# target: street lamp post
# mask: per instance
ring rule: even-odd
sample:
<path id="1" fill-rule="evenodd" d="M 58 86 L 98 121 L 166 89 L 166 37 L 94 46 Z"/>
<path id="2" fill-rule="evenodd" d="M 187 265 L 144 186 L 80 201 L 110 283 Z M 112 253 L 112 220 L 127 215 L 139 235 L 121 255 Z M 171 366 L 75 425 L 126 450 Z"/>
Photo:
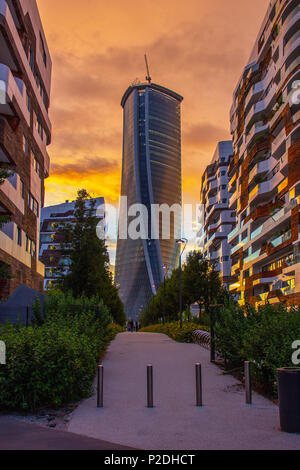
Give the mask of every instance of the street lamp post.
<path id="1" fill-rule="evenodd" d="M 188 241 L 186 238 L 182 238 L 182 239 L 177 240 L 177 243 L 181 245 L 183 244 L 184 246 L 180 253 L 179 262 L 179 296 L 180 314 L 180 328 L 181 330 L 183 326 L 183 322 L 182 301 L 182 256 L 184 252 Z"/>
<path id="2" fill-rule="evenodd" d="M 164 274 L 164 284 L 163 293 L 164 291 L 163 298 L 163 324 L 165 324 L 166 316 L 166 282 L 167 270 L 167 266 L 165 265 L 163 266 Z"/>
<path id="3" fill-rule="evenodd" d="M 215 362 L 216 358 L 216 353 L 215 334 L 216 311 L 219 307 L 220 310 L 223 306 L 223 304 L 215 304 L 209 306 L 210 319 L 211 341 L 210 356 L 210 360 L 211 362 Z"/>

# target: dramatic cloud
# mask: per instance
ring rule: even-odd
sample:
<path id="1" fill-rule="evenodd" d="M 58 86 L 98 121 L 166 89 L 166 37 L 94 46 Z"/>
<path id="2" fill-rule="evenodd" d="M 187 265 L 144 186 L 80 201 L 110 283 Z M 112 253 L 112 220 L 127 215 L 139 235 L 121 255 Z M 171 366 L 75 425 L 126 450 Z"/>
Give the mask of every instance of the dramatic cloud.
<path id="1" fill-rule="evenodd" d="M 104 158 L 92 157 L 87 157 L 79 160 L 73 163 L 59 164 L 53 164 L 51 168 L 53 176 L 64 175 L 67 173 L 76 174 L 80 176 L 85 173 L 97 173 L 101 174 L 116 171 L 119 167 L 118 162 L 109 160 Z"/>
<path id="2" fill-rule="evenodd" d="M 120 106 L 121 98 L 126 89 L 137 77 L 143 82 L 145 77 L 144 52 L 148 53 L 153 81 L 173 89 L 184 96 L 182 111 L 183 141 L 183 189 L 185 202 L 198 202 L 201 174 L 211 158 L 218 141 L 231 138 L 229 131 L 229 112 L 235 85 L 249 57 L 257 33 L 269 1 L 265 0 L 186 0 L 149 1 L 145 0 L 88 0 L 84 3 L 80 0 L 37 0 L 53 60 L 53 82 L 51 102 L 51 118 L 53 122 L 53 141 L 49 149 L 52 165 L 52 173 L 47 182 L 47 204 L 75 197 L 77 189 L 84 187 L 97 196 L 103 196 L 109 201 L 117 201 L 120 189 L 120 178 L 122 155 L 122 110 Z"/>

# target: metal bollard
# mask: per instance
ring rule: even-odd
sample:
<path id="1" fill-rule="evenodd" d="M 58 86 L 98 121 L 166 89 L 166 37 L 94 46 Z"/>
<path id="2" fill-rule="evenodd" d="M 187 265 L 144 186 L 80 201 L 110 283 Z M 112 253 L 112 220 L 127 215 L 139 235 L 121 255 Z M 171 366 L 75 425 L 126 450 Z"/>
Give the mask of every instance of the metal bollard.
<path id="1" fill-rule="evenodd" d="M 104 367 L 101 365 L 99 365 L 98 368 L 97 388 L 97 408 L 103 408 L 103 383 L 104 371 Z"/>
<path id="2" fill-rule="evenodd" d="M 251 363 L 248 361 L 247 360 L 244 364 L 245 385 L 246 395 L 246 404 L 252 404 L 252 393 L 251 374 Z"/>
<path id="3" fill-rule="evenodd" d="M 153 366 L 154 365 L 150 364 L 148 365 L 147 366 L 147 406 L 148 408 L 152 408 L 154 407 L 153 400 Z"/>
<path id="4" fill-rule="evenodd" d="M 195 364 L 196 378 L 196 405 L 197 407 L 201 407 L 203 406 L 202 391 L 202 368 L 200 363 L 196 363 L 198 364 Z"/>

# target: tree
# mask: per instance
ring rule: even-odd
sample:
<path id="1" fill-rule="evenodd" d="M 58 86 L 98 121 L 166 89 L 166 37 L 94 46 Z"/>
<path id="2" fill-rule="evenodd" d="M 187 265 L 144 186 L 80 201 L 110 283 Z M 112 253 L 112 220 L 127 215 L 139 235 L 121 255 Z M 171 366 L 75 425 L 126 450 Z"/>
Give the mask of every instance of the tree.
<path id="1" fill-rule="evenodd" d="M 62 234 L 63 241 L 61 247 L 63 257 L 63 261 L 57 269 L 57 274 L 59 278 L 58 284 L 63 292 L 71 291 L 74 297 L 78 298 L 82 296 L 89 298 L 98 296 L 103 299 L 104 304 L 108 307 L 111 315 L 114 321 L 122 325 L 126 322 L 126 318 L 123 305 L 120 299 L 109 268 L 109 257 L 104 240 L 101 240 L 97 237 L 96 228 L 99 221 L 95 214 L 95 203 L 86 190 L 83 189 L 78 191 L 78 196 L 75 204 L 74 217 L 74 223 L 70 224 L 63 224 L 59 230 Z M 69 265 L 66 273 L 65 264 Z"/>
<path id="2" fill-rule="evenodd" d="M 207 313 L 210 304 L 216 301 L 221 301 L 223 289 L 218 272 L 214 270 L 214 265 L 208 260 L 203 257 L 203 254 L 198 251 L 191 251 L 188 256 L 184 267 L 183 276 L 183 291 L 185 292 L 185 296 L 189 305 L 196 303 L 199 305 L 200 309 L 204 306 Z"/>
<path id="3" fill-rule="evenodd" d="M 204 258 L 202 254 L 198 251 L 191 251 L 188 256 L 186 262 L 183 267 L 182 278 L 182 295 L 183 307 L 187 312 L 189 318 L 189 308 L 191 304 L 197 303 L 201 310 L 204 306 L 206 313 L 208 313 L 210 304 L 215 303 L 223 304 L 225 299 L 231 297 L 222 286 L 219 274 L 214 268 L 214 264 Z M 162 284 L 155 296 L 151 300 L 142 314 L 141 320 L 143 325 L 153 324 L 163 317 L 164 303 L 165 303 L 166 321 L 177 321 L 179 316 L 179 269 L 175 269 L 170 277 L 166 282 L 165 289 Z"/>

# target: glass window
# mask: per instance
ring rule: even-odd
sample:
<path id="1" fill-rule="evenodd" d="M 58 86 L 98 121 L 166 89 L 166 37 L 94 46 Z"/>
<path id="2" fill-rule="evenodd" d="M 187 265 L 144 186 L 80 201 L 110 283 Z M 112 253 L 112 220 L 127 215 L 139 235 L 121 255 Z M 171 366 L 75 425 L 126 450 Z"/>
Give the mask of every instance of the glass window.
<path id="1" fill-rule="evenodd" d="M 22 246 L 22 231 L 18 226 L 17 231 L 17 242 L 19 246 Z"/>
<path id="2" fill-rule="evenodd" d="M 24 135 L 23 137 L 23 149 L 25 156 L 28 156 L 29 154 L 29 145 L 28 141 Z"/>
<path id="3" fill-rule="evenodd" d="M 23 201 L 25 198 L 25 185 L 23 181 L 21 179 L 21 194 Z"/>
<path id="4" fill-rule="evenodd" d="M 28 93 L 27 91 L 26 100 L 27 108 L 30 114 L 31 110 L 31 98 L 29 94 Z"/>

